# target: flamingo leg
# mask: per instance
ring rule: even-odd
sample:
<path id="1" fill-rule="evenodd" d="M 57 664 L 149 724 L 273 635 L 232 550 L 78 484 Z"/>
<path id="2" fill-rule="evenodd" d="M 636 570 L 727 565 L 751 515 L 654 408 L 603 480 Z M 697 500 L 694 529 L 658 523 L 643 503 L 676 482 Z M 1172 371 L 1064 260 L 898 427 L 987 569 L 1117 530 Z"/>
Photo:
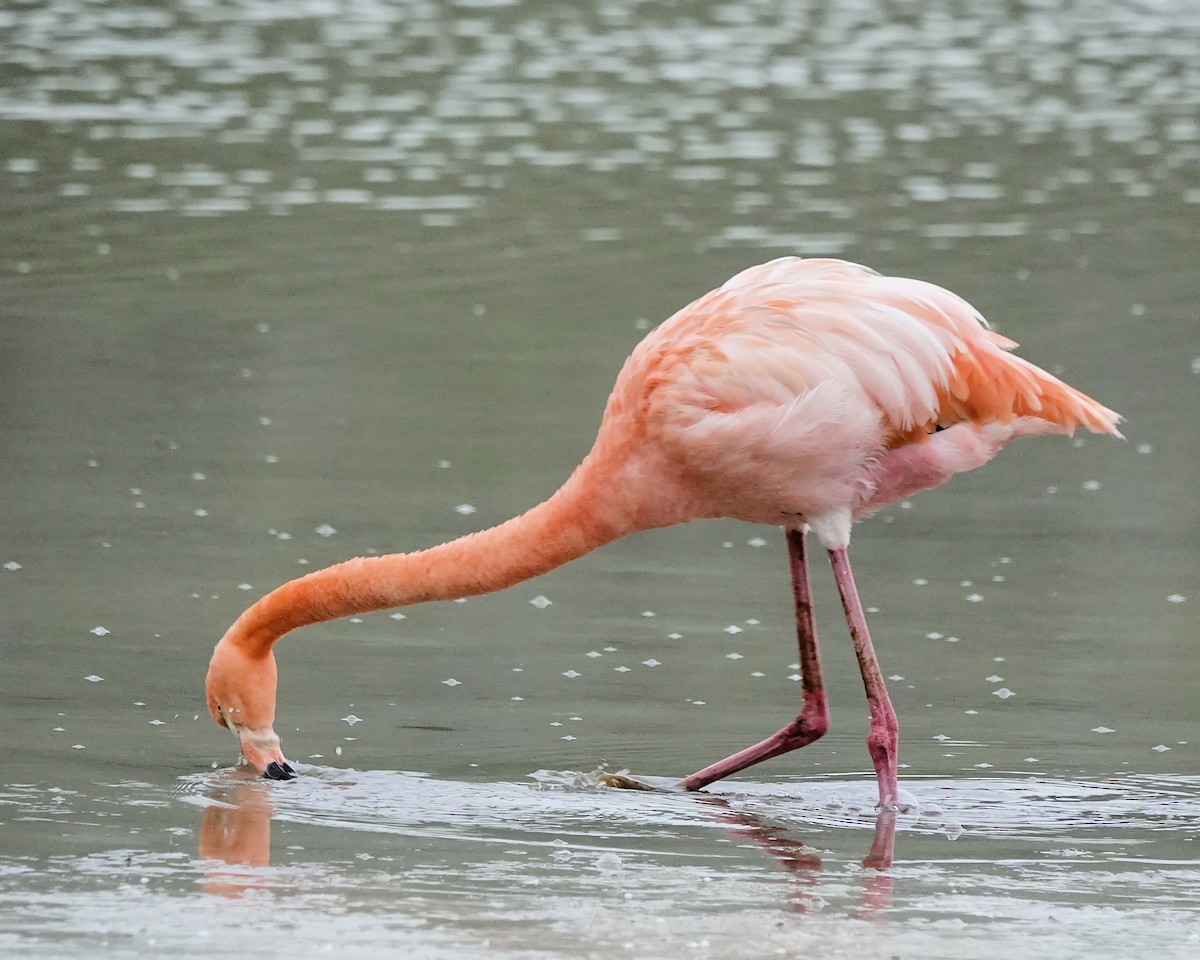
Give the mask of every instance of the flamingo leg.
<path id="1" fill-rule="evenodd" d="M 875 767 L 879 789 L 879 807 L 883 810 L 895 809 L 898 805 L 897 759 L 898 741 L 898 724 L 873 647 L 849 562 L 846 549 L 842 547 L 828 552 L 863 680 L 869 707 L 870 721 L 867 743 Z"/>
<path id="2" fill-rule="evenodd" d="M 821 670 L 817 636 L 814 623 L 805 544 L 805 530 L 787 530 L 787 540 L 802 682 L 803 699 L 802 708 L 796 719 L 772 736 L 701 770 L 680 781 L 678 785 L 688 790 L 696 790 L 757 763 L 802 747 L 820 738 L 828 729 L 828 712 Z"/>

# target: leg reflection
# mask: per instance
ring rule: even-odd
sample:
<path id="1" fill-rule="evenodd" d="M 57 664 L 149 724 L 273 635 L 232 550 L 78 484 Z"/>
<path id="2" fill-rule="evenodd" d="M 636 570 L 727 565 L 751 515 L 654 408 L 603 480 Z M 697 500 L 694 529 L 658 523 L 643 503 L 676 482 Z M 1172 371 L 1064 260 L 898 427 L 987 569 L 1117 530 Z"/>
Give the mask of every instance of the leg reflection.
<path id="1" fill-rule="evenodd" d="M 717 808 L 716 816 L 730 826 L 732 832 L 755 843 L 781 864 L 800 886 L 789 896 L 794 910 L 806 913 L 817 890 L 817 873 L 822 867 L 822 859 L 801 841 L 788 836 L 786 826 L 766 823 L 755 814 L 733 808 L 722 797 L 710 796 L 697 797 L 702 803 Z M 870 918 L 890 907 L 894 880 L 888 872 L 893 864 L 896 823 L 895 810 L 883 810 L 876 817 L 874 834 L 868 854 L 861 862 L 868 871 L 863 878 L 861 917 Z"/>

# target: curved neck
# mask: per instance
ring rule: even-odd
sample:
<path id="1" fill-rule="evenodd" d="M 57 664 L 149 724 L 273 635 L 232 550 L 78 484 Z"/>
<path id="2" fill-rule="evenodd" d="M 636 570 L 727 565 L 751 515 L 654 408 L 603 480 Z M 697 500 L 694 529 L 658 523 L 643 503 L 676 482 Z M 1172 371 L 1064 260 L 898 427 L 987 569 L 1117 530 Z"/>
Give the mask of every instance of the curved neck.
<path id="1" fill-rule="evenodd" d="M 590 456 L 552 497 L 524 514 L 499 525 L 420 552 L 353 559 L 312 573 L 285 584 L 260 599 L 240 616 L 223 638 L 253 656 L 266 656 L 277 639 L 299 627 L 360 613 L 436 600 L 446 600 L 493 592 L 551 570 L 644 526 L 625 498 L 604 496 L 612 487 L 599 478 Z"/>

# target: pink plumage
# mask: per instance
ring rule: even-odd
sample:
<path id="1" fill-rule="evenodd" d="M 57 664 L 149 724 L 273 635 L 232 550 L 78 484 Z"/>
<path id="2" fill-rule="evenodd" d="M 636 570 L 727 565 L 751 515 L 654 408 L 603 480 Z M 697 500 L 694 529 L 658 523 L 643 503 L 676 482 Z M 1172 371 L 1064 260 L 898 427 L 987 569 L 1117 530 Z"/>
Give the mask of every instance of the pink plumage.
<path id="1" fill-rule="evenodd" d="M 360 612 L 495 591 L 553 568 L 629 533 L 703 518 L 730 517 L 784 527 L 788 544 L 805 700 L 797 718 L 771 737 L 679 782 L 691 790 L 821 737 L 829 725 L 809 591 L 805 535 L 810 529 L 829 553 L 866 689 L 872 721 L 868 739 L 883 808 L 898 804 L 896 769 L 897 728 L 846 556 L 852 523 L 891 503 L 985 463 L 1013 438 L 1085 429 L 1119 436 L 1117 414 L 1009 351 L 1017 344 L 991 331 L 975 309 L 957 295 L 924 281 L 883 276 L 865 267 L 839 260 L 782 258 L 743 271 L 671 317 L 639 343 L 619 374 L 591 452 L 552 498 L 502 525 L 423 551 L 347 561 L 283 585 L 243 613 L 215 648 L 207 681 L 208 706 L 217 722 L 234 730 L 247 760 L 269 776 L 292 776 L 273 729 L 276 687 L 273 643 L 292 628 Z"/>

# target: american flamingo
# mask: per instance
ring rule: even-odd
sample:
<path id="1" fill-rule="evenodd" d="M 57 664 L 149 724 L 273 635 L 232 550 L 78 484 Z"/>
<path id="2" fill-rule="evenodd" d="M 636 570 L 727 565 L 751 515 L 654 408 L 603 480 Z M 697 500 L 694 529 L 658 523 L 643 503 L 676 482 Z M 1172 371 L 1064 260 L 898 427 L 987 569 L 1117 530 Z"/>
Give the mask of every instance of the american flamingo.
<path id="1" fill-rule="evenodd" d="M 1077 427 L 1118 436 L 1119 415 L 1009 351 L 1017 344 L 991 331 L 974 308 L 953 293 L 924 281 L 884 276 L 857 264 L 831 259 L 780 258 L 745 270 L 675 314 L 638 344 L 616 379 L 592 450 L 551 498 L 503 524 L 419 552 L 352 559 L 293 580 L 263 597 L 238 618 L 214 649 L 207 677 L 207 705 L 216 722 L 235 731 L 244 759 L 271 779 L 295 777 L 273 729 L 277 674 L 272 645 L 294 628 L 362 612 L 488 593 L 537 576 L 630 533 L 705 518 L 728 517 L 783 527 L 788 549 L 802 679 L 802 707 L 794 720 L 772 736 L 679 781 L 689 791 L 815 741 L 827 731 L 828 719 L 807 571 L 805 536 L 810 529 L 828 553 L 866 691 L 870 716 L 868 740 L 883 809 L 896 807 L 898 726 L 870 638 L 847 554 L 852 524 L 888 504 L 984 464 L 1014 437 L 1071 432 Z"/>

